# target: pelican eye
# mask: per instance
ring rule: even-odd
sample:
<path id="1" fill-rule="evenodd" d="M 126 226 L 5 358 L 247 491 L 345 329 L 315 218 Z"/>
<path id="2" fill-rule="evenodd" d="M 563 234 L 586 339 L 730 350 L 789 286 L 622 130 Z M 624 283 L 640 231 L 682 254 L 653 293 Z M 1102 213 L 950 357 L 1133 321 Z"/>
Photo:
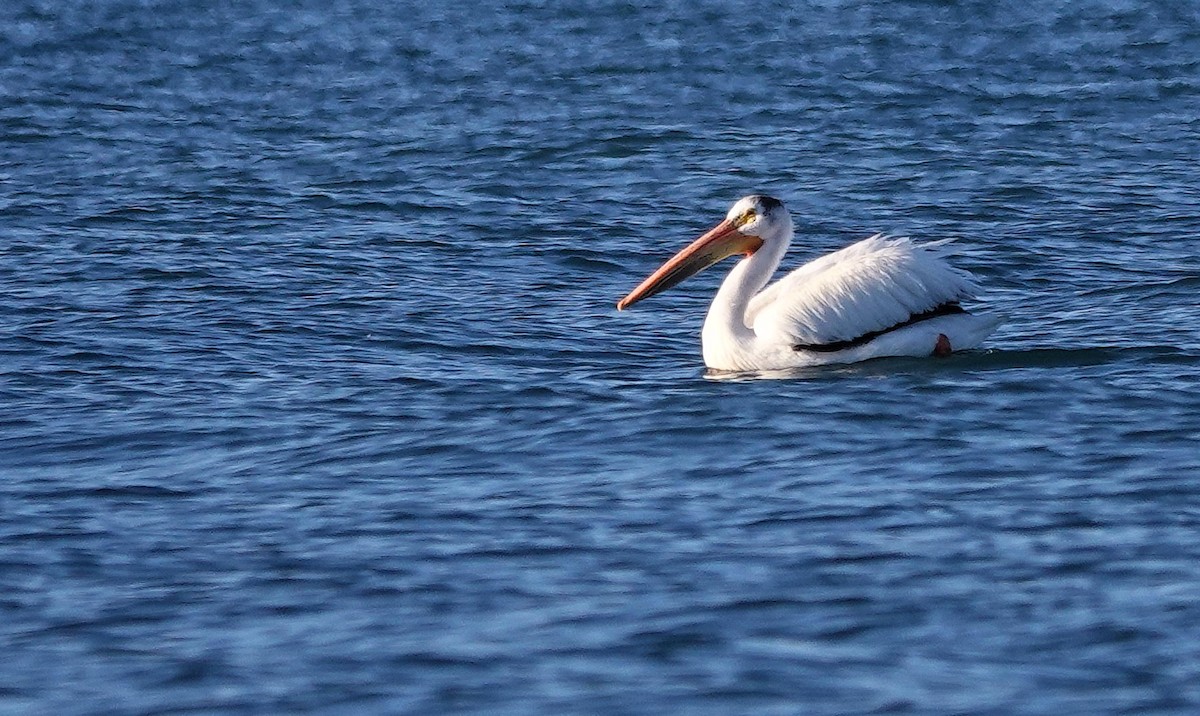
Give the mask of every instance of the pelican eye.
<path id="1" fill-rule="evenodd" d="M 738 219 L 736 223 L 740 227 L 754 221 L 757 215 L 754 209 L 747 209 Z"/>

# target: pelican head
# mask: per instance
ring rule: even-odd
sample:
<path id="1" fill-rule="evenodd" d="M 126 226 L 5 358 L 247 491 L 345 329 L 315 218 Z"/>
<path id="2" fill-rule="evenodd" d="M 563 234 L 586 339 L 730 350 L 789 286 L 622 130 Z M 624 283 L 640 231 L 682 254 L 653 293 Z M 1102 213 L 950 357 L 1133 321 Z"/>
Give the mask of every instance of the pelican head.
<path id="1" fill-rule="evenodd" d="M 620 311 L 641 300 L 673 287 L 687 278 L 731 255 L 751 256 L 767 242 L 790 238 L 791 220 L 781 200 L 765 195 L 749 195 L 735 202 L 723 220 L 665 263 L 616 305 Z"/>

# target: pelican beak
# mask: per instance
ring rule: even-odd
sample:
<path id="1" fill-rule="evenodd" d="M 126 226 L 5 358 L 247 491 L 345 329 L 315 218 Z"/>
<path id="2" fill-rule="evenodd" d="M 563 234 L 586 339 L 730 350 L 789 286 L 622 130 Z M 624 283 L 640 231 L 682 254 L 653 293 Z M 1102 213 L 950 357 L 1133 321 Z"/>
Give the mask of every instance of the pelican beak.
<path id="1" fill-rule="evenodd" d="M 623 310 L 639 301 L 671 288 L 691 276 L 729 256 L 736 254 L 751 255 L 762 246 L 762 238 L 741 233 L 735 223 L 726 219 L 700 237 L 665 263 L 624 298 L 617 303 L 618 310 Z"/>

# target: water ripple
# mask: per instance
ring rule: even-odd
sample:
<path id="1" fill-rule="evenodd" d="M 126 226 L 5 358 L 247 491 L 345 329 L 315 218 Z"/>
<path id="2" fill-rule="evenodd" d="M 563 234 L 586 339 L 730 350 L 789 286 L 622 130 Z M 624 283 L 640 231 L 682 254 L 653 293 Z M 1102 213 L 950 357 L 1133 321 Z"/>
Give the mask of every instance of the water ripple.
<path id="1" fill-rule="evenodd" d="M 1117 2 L 1023 4 L 665 3 L 653 7 L 531 0 L 513 5 L 319 3 L 189 6 L 146 0 L 67 4 L 20 0 L 0 8 L 0 234 L 0 649 L 0 710 L 29 712 L 314 711 L 589 713 L 612 712 L 1194 713 L 1200 699 L 1195 640 L 1200 419 L 1197 178 L 1200 18 L 1185 4 L 1133 7 Z M 956 262 L 978 274 L 1004 324 L 983 349 L 936 361 L 897 359 L 776 374 L 706 374 L 698 331 L 721 270 L 709 271 L 635 311 L 616 313 L 614 300 L 751 190 L 784 197 L 800 229 L 788 267 L 881 230 L 957 242 Z"/>

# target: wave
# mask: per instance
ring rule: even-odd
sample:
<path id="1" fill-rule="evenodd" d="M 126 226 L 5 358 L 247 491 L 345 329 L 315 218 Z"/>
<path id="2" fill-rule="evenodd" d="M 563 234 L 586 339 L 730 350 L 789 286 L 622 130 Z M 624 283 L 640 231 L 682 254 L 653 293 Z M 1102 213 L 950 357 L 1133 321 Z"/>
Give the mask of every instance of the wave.
<path id="1" fill-rule="evenodd" d="M 1200 364 L 1200 354 L 1171 346 L 1131 347 L 1034 348 L 1018 350 L 993 349 L 980 351 L 966 351 L 944 358 L 883 358 L 854 364 L 821 366 L 773 371 L 731 372 L 708 370 L 703 376 L 708 379 L 722 381 L 769 379 L 816 379 L 854 375 L 872 376 L 888 374 L 903 374 L 992 371 L 996 370 L 1074 368 L 1108 365 L 1121 363 L 1144 364 Z"/>

